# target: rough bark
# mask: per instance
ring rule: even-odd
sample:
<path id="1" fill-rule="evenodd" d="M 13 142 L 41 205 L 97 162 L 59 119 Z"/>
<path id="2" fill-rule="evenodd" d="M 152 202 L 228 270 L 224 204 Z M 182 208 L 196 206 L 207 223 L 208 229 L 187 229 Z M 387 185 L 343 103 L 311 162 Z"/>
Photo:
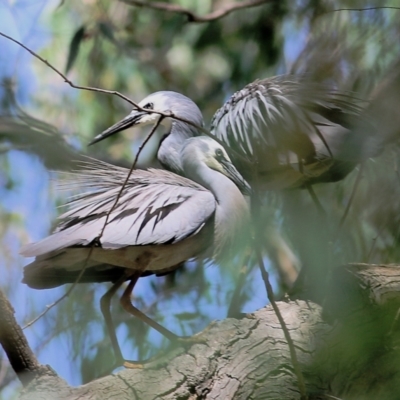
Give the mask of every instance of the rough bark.
<path id="1" fill-rule="evenodd" d="M 336 269 L 333 274 L 331 290 L 324 302 L 324 307 L 305 301 L 282 301 L 278 303 L 296 347 L 298 357 L 306 383 L 309 399 L 345 398 L 350 399 L 397 399 L 400 392 L 399 353 L 397 346 L 399 336 L 396 316 L 400 303 L 400 268 L 396 266 L 377 266 L 355 264 Z M 23 400 L 39 398 L 78 399 L 112 398 L 129 399 L 296 399 L 300 397 L 286 342 L 276 317 L 271 307 L 266 307 L 239 320 L 231 319 L 213 323 L 200 335 L 207 344 L 194 344 L 189 349 L 175 348 L 145 365 L 143 369 L 121 371 L 76 388 L 69 387 L 57 377 L 46 375 L 34 380 L 21 396 Z"/>
<path id="2" fill-rule="evenodd" d="M 0 343 L 4 350 L 8 358 L 13 369 L 24 386 L 28 385 L 33 380 L 43 375 L 55 375 L 49 367 L 40 365 L 32 351 L 21 328 L 17 323 L 14 316 L 14 310 L 3 292 L 0 289 Z"/>

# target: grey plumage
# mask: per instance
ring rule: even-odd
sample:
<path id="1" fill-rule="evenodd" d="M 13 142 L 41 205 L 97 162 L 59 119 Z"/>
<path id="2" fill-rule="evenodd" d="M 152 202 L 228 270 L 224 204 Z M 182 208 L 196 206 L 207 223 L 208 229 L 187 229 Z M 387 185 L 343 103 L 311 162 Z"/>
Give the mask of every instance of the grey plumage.
<path id="1" fill-rule="evenodd" d="M 352 93 L 341 92 L 311 81 L 304 77 L 285 75 L 267 79 L 255 81 L 233 95 L 215 114 L 211 123 L 211 134 L 224 143 L 225 147 L 234 163 L 245 178 L 268 189 L 298 187 L 308 184 L 337 181 L 344 178 L 356 165 L 366 159 L 379 153 L 385 138 L 376 134 L 376 130 L 363 111 L 365 104 Z M 177 116 L 190 120 L 202 127 L 203 123 L 201 113 L 193 101 L 183 95 L 173 92 L 157 92 L 145 98 L 139 105 L 143 106 L 150 103 L 155 110 L 171 112 Z M 176 160 L 176 155 L 186 138 L 202 133 L 181 121 L 172 120 L 172 125 L 166 137 L 160 144 L 157 157 L 165 168 L 181 174 L 183 170 Z M 94 143 L 122 129 L 155 120 L 156 116 L 150 117 L 142 112 L 134 110 L 125 120 L 122 128 L 119 122 L 95 138 Z"/>
<path id="2" fill-rule="evenodd" d="M 179 154 L 185 140 L 191 137 L 197 136 L 201 134 L 196 127 L 196 125 L 201 127 L 204 125 L 202 113 L 197 106 L 192 100 L 181 94 L 170 91 L 159 91 L 148 96 L 139 103 L 139 106 L 151 110 L 155 110 L 166 113 L 172 112 L 179 117 L 190 121 L 195 125 L 191 125 L 175 119 L 164 119 L 161 124 L 167 127 L 168 133 L 162 138 L 157 155 L 158 159 L 163 166 L 169 170 L 180 174 L 184 174 L 180 162 Z M 116 133 L 135 125 L 143 125 L 154 124 L 159 117 L 159 114 L 140 111 L 133 109 L 131 113 L 126 117 L 95 137 L 90 143 L 90 145 L 98 142 Z M 167 134 L 173 131 L 173 134 Z"/>
<path id="3" fill-rule="evenodd" d="M 306 184 L 337 181 L 344 178 L 357 164 L 369 157 L 376 155 L 382 147 L 372 134 L 371 124 L 363 113 L 363 103 L 352 94 L 338 91 L 308 80 L 304 77 L 286 76 L 278 76 L 273 78 L 255 81 L 233 95 L 215 114 L 211 123 L 211 133 L 225 143 L 238 167 L 242 172 L 255 173 L 260 184 L 268 188 L 300 187 Z M 233 157 L 234 152 L 239 153 L 241 157 Z"/>
<path id="4" fill-rule="evenodd" d="M 63 220 L 52 235 L 37 243 L 26 246 L 21 252 L 25 256 L 35 256 L 36 260 L 24 269 L 24 282 L 33 287 L 39 288 L 50 287 L 74 281 L 80 270 L 87 264 L 83 282 L 94 281 L 115 280 L 127 269 L 142 270 L 146 273 L 163 273 L 175 268 L 188 259 L 198 256 L 220 258 L 234 249 L 236 236 L 248 218 L 248 206 L 238 187 L 246 191 L 247 184 L 232 165 L 225 151 L 218 143 L 207 137 L 187 139 L 179 154 L 179 159 L 187 178 L 162 170 L 135 170 L 131 176 L 108 220 L 102 236 L 98 239 L 106 220 L 106 216 L 111 210 L 128 170 L 97 161 L 88 162 L 85 170 L 72 176 L 71 182 L 91 190 L 75 198 L 69 204 L 71 209 L 59 217 Z M 90 252 L 90 259 L 86 262 Z"/>

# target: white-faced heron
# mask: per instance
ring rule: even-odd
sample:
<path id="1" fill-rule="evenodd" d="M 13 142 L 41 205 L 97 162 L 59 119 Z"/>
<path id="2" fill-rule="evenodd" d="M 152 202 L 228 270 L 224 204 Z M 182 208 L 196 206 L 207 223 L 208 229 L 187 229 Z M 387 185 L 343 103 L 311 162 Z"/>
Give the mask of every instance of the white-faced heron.
<path id="1" fill-rule="evenodd" d="M 254 176 L 261 186 L 268 189 L 299 187 L 321 182 L 333 182 L 343 179 L 357 164 L 378 153 L 383 143 L 363 113 L 360 100 L 351 93 L 334 90 L 325 85 L 312 82 L 306 78 L 286 75 L 253 82 L 234 94 L 215 114 L 212 120 L 210 130 L 211 134 L 224 143 L 225 147 L 234 163 L 245 178 L 254 183 Z M 203 125 L 202 113 L 194 102 L 181 94 L 169 91 L 162 91 L 151 94 L 138 104 L 143 108 L 167 113 L 171 112 L 178 117 L 194 122 L 199 126 Z M 170 124 L 170 131 L 161 141 L 157 156 L 163 166 L 177 173 L 183 173 L 176 155 L 186 138 L 203 134 L 192 126 L 181 121 L 164 119 L 164 124 Z M 159 116 L 134 109 L 128 116 L 94 138 L 93 143 L 132 126 L 153 123 Z"/>
<path id="2" fill-rule="evenodd" d="M 177 153 L 177 161 L 187 177 L 180 176 L 171 172 L 157 169 L 134 170 L 114 209 L 115 199 L 129 170 L 96 161 L 89 162 L 85 171 L 74 174 L 73 181 L 90 190 L 71 201 L 71 210 L 60 216 L 62 221 L 52 235 L 36 243 L 25 246 L 20 253 L 27 257 L 36 257 L 35 261 L 25 267 L 23 282 L 34 288 L 41 289 L 54 287 L 75 282 L 81 271 L 85 269 L 79 282 L 114 282 L 114 286 L 102 297 L 101 305 L 118 363 L 123 361 L 111 319 L 110 306 L 111 297 L 126 280 L 131 280 L 121 299 L 121 303 L 128 312 L 142 319 L 170 339 L 175 339 L 175 335 L 144 315 L 132 305 L 130 298 L 131 291 L 139 277 L 154 273 L 163 274 L 178 268 L 184 261 L 195 257 L 221 259 L 236 253 L 241 231 L 248 225 L 249 217 L 248 205 L 242 193 L 249 192 L 250 188 L 231 162 L 224 148 L 212 139 L 205 136 L 188 139 Z M 106 227 L 100 237 L 108 213 L 110 213 Z"/>

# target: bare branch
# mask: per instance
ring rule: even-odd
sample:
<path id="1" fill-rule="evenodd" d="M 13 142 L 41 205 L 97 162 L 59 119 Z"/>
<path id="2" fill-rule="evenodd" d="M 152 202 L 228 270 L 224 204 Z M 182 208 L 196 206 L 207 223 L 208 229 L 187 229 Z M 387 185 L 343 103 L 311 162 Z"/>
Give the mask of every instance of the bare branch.
<path id="1" fill-rule="evenodd" d="M 122 194 L 137 163 L 139 157 L 144 147 L 155 132 L 161 123 L 164 118 L 165 117 L 161 116 L 154 125 L 151 131 L 147 136 L 140 146 L 137 152 L 133 163 L 115 199 L 114 203 L 108 212 L 102 229 L 97 239 L 100 241 L 101 238 L 108 223 L 109 217 L 117 205 L 120 198 Z"/>
<path id="2" fill-rule="evenodd" d="M 157 114 L 164 118 L 171 118 L 185 123 L 196 128 L 200 132 L 212 138 L 222 146 L 224 147 L 225 145 L 220 139 L 210 133 L 210 131 L 201 126 L 198 125 L 191 121 L 181 117 L 176 116 L 173 112 L 163 112 L 155 110 L 151 110 L 140 107 L 137 103 L 133 101 L 126 96 L 122 94 L 117 91 L 114 91 L 103 89 L 85 86 L 76 85 L 71 81 L 61 72 L 51 64 L 25 45 L 13 38 L 5 34 L 0 31 L 0 35 L 8 39 L 17 44 L 26 50 L 36 58 L 42 62 L 50 68 L 57 74 L 62 77 L 65 82 L 73 88 L 83 90 L 91 91 L 108 94 L 114 95 L 121 98 L 129 103 L 136 109 L 140 111 L 145 112 L 149 114 Z M 235 150 L 231 149 L 237 158 L 247 161 L 248 160 Z"/>
<path id="3" fill-rule="evenodd" d="M 70 286 L 66 293 L 60 297 L 55 301 L 49 305 L 48 304 L 43 312 L 42 312 L 32 320 L 27 323 L 22 329 L 24 330 L 32 325 L 46 314 L 54 307 L 64 299 L 69 296 L 72 291 L 73 291 L 75 287 L 79 282 L 85 271 L 89 260 L 93 250 L 94 246 L 92 246 L 84 263 L 84 266 L 77 277 L 77 278 L 74 283 Z"/>
<path id="4" fill-rule="evenodd" d="M 339 231 L 342 227 L 346 219 L 353 201 L 363 174 L 364 170 L 364 164 L 361 164 L 354 184 L 352 190 L 349 200 L 347 204 L 343 215 L 340 220 L 339 225 L 338 231 L 336 235 L 336 237 L 339 232 Z"/>
<path id="5" fill-rule="evenodd" d="M 390 6 L 381 6 L 383 7 L 375 6 L 377 7 L 358 8 L 344 8 L 334 9 L 327 11 L 326 11 L 321 14 L 326 14 L 335 12 L 346 11 L 355 11 L 359 12 L 366 11 L 382 9 L 389 9 L 396 10 L 400 10 L 400 7 Z"/>
<path id="6" fill-rule="evenodd" d="M 210 136 L 210 132 L 206 129 L 196 124 L 191 121 L 184 118 L 179 117 L 170 112 L 165 113 L 160 111 L 146 109 L 141 107 L 135 102 L 126 96 L 117 91 L 108 90 L 104 89 L 85 86 L 76 85 L 70 80 L 59 70 L 46 60 L 29 48 L 17 40 L 7 35 L 0 31 L 0 35 L 17 44 L 23 48 L 35 57 L 46 65 L 62 78 L 63 78 L 64 82 L 71 86 L 72 88 L 102 93 L 114 95 L 121 98 L 129 103 L 136 109 L 140 111 L 146 112 L 150 114 L 154 113 L 159 115 L 165 118 L 172 118 L 188 124 L 194 127 L 206 135 Z"/>
<path id="7" fill-rule="evenodd" d="M 269 279 L 269 275 L 265 268 L 265 267 L 261 253 L 257 245 L 255 246 L 256 250 L 258 262 L 264 283 L 267 291 L 267 295 L 271 305 L 276 315 L 283 332 L 288 345 L 291 361 L 293 366 L 294 372 L 297 378 L 297 383 L 301 396 L 301 400 L 307 400 L 308 398 L 306 390 L 305 381 L 302 373 L 300 368 L 300 364 L 297 357 L 295 346 L 285 322 L 277 304 L 275 300 L 275 296 L 271 285 Z"/>
<path id="8" fill-rule="evenodd" d="M 202 16 L 196 14 L 192 11 L 188 9 L 175 4 L 171 4 L 153 1 L 131 0 L 120 0 L 123 2 L 130 5 L 147 8 L 173 13 L 180 14 L 187 16 L 188 22 L 199 23 L 204 23 L 220 19 L 235 11 L 246 8 L 250 8 L 269 3 L 272 0 L 255 0 L 243 1 L 239 3 L 233 3 Z"/>
<path id="9" fill-rule="evenodd" d="M 12 367 L 22 384 L 26 386 L 39 375 L 50 372 L 54 374 L 49 368 L 41 365 L 38 361 L 33 353 L 21 328 L 16 321 L 14 315 L 14 310 L 3 292 L 0 289 L 0 342 L 9 360 Z"/>
<path id="10" fill-rule="evenodd" d="M 85 271 L 90 258 L 96 243 L 99 243 L 101 238 L 108 223 L 109 217 L 112 212 L 116 207 L 126 185 L 137 163 L 139 157 L 144 147 L 155 132 L 164 117 L 162 115 L 154 125 L 153 129 L 151 131 L 147 136 L 140 146 L 136 155 L 133 163 L 116 197 L 113 205 L 108 212 L 102 229 L 92 245 L 84 263 L 84 266 L 77 277 L 75 281 L 69 288 L 65 294 L 60 297 L 55 301 L 46 307 L 44 311 L 42 312 L 32 320 L 26 324 L 23 328 L 24 329 L 30 326 L 34 323 L 41 318 L 54 307 L 64 299 L 69 296 L 79 282 Z"/>
<path id="11" fill-rule="evenodd" d="M 17 44 L 23 48 L 46 65 L 62 78 L 67 83 L 72 87 L 77 89 L 97 92 L 115 95 L 129 102 L 136 109 L 150 113 L 155 113 L 160 115 L 160 117 L 152 130 L 141 145 L 137 153 L 133 164 L 117 196 L 113 206 L 107 215 L 105 223 L 97 239 L 98 241 L 103 234 L 109 218 L 110 213 L 112 212 L 117 204 L 122 192 L 123 191 L 136 164 L 139 156 L 144 146 L 152 136 L 159 125 L 164 118 L 172 118 L 179 120 L 197 128 L 200 131 L 210 136 L 210 133 L 205 129 L 195 124 L 191 121 L 176 116 L 172 113 L 165 113 L 157 111 L 152 111 L 141 107 L 130 99 L 119 92 L 96 88 L 76 85 L 71 81 L 61 72 L 51 64 L 25 45 L 13 38 L 1 32 L 0 35 Z M 79 282 L 86 269 L 87 263 L 93 251 L 93 247 L 92 246 L 85 261 L 84 266 L 80 272 L 76 280 L 63 296 L 62 296 L 45 308 L 45 310 L 32 320 L 27 323 L 23 328 L 24 329 L 30 326 L 45 315 L 54 307 L 64 299 L 69 296 Z"/>

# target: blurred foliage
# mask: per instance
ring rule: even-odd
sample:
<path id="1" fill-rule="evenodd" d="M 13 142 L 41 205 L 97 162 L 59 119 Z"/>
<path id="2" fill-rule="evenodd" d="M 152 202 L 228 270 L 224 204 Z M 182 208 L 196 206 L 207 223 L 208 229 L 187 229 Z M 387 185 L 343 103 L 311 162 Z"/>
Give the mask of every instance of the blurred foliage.
<path id="1" fill-rule="evenodd" d="M 365 11 L 333 11 L 345 8 L 364 8 L 391 5 L 389 1 L 323 0 L 271 1 L 262 6 L 233 13 L 219 20 L 201 24 L 188 23 L 184 16 L 131 6 L 116 1 L 72 0 L 58 4 L 48 2 L 35 29 L 46 29 L 47 37 L 40 50 L 40 55 L 60 70 L 66 70 L 69 78 L 76 84 L 114 90 L 130 96 L 136 101 L 157 90 L 175 90 L 193 99 L 203 112 L 207 123 L 230 94 L 256 79 L 287 72 L 312 74 L 317 80 L 326 81 L 339 88 L 354 91 L 365 100 L 388 73 L 400 54 L 400 10 L 380 9 Z M 394 142 L 381 156 L 367 162 L 349 214 L 341 230 L 339 225 L 356 180 L 357 170 L 342 182 L 316 186 L 315 190 L 328 215 L 323 219 L 306 191 L 273 192 L 265 196 L 259 221 L 265 224 L 266 237 L 258 238 L 265 242 L 272 229 L 285 238 L 302 264 L 315 273 L 314 285 L 324 281 L 328 267 L 350 261 L 386 263 L 399 261 L 400 192 L 398 144 Z M 3 77 L 3 87 L 13 82 L 12 90 L 6 90 L 1 103 L 0 133 L 2 154 L 1 191 L 3 197 L 17 185 L 8 166 L 9 150 L 19 149 L 39 156 L 47 168 L 64 169 L 83 152 L 104 159 L 132 161 L 144 132 L 117 135 L 86 150 L 86 142 L 130 112 L 130 105 L 114 96 L 71 88 L 42 62 L 32 59 L 37 85 L 29 103 L 21 108 L 14 95 L 20 84 L 16 76 Z M 215 307 L 228 312 L 241 266 L 220 270 L 213 266 L 199 267 L 193 263 L 174 274 L 160 278 L 146 278 L 146 286 L 134 296 L 134 302 L 144 312 L 177 333 L 189 335 L 205 327 L 215 313 L 209 312 Z M 34 350 L 39 353 L 49 346 L 54 350 L 61 343 L 68 348 L 63 356 L 70 367 L 74 383 L 86 382 L 106 372 L 111 363 L 112 355 L 97 301 L 108 285 L 83 285 L 33 327 Z M 167 344 L 140 322 L 123 313 L 115 303 L 113 313 L 125 356 L 147 358 Z M 14 259 L 20 243 L 26 240 L 21 219 L 14 218 L 19 212 L 0 206 L 0 236 L 6 245 L 1 248 L 1 259 Z M 255 305 L 253 295 L 260 292 L 260 280 L 249 263 L 247 279 L 235 306 L 240 312 L 246 304 Z M 26 300 L 24 323 L 41 311 L 48 300 L 34 300 L 37 292 L 30 291 Z M 201 14 L 225 2 L 196 0 L 188 5 Z M 140 159 L 141 166 L 155 165 L 155 139 Z M 20 271 L 15 283 L 1 279 L 0 283 L 7 293 L 19 290 Z M 21 232 L 15 245 L 8 245 L 10 232 Z M 54 208 L 54 202 L 63 203 L 64 198 L 52 198 L 46 206 Z M 42 187 L 30 193 L 30 198 L 41 195 Z M 315 296 L 325 290 L 321 284 Z M 21 261 L 5 265 L 21 266 Z M 256 304 L 266 304 L 266 297 Z M 277 277 L 277 293 L 281 286 Z"/>

